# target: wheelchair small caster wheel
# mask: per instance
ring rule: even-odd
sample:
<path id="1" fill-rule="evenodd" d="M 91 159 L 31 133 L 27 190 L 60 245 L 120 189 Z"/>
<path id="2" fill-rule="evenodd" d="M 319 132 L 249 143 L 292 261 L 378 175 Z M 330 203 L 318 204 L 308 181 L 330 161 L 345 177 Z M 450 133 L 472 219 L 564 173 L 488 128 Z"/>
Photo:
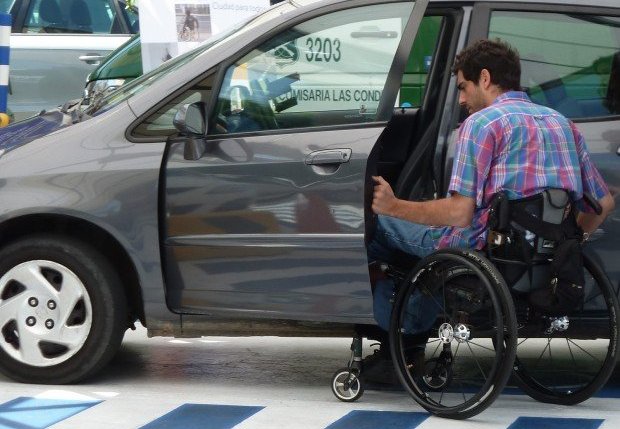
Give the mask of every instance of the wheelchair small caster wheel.
<path id="1" fill-rule="evenodd" d="M 443 359 L 436 358 L 426 361 L 424 369 L 424 375 L 422 376 L 422 380 L 429 389 L 435 391 L 440 391 L 451 382 L 452 376 L 452 371 L 450 367 L 446 365 Z"/>
<path id="2" fill-rule="evenodd" d="M 345 402 L 353 402 L 360 398 L 363 395 L 364 391 L 363 385 L 359 377 L 360 373 L 358 369 L 342 368 L 335 372 L 332 378 L 332 391 L 339 400 Z"/>

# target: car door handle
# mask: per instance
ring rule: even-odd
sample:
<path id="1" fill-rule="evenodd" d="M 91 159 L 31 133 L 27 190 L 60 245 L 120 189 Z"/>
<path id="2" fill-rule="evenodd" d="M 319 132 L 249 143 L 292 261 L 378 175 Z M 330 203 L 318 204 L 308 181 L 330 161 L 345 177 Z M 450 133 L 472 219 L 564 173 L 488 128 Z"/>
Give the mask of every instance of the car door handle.
<path id="1" fill-rule="evenodd" d="M 618 154 L 616 155 L 620 155 L 620 146 L 619 146 L 616 153 Z"/>
<path id="2" fill-rule="evenodd" d="M 79 56 L 78 58 L 79 60 L 87 63 L 88 64 L 98 65 L 105 57 L 105 55 L 103 55 L 91 53 L 92 54 L 87 54 Z"/>
<path id="3" fill-rule="evenodd" d="M 346 163 L 351 159 L 352 149 L 329 149 L 327 150 L 322 150 L 313 152 L 306 156 L 305 161 L 306 165 L 339 164 Z"/>

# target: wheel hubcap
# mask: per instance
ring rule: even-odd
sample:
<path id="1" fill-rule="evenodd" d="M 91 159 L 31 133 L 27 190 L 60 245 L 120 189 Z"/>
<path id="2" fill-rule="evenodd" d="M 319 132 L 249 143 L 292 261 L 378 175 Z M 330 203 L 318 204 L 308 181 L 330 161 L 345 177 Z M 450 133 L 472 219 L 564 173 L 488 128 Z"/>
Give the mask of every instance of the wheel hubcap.
<path id="1" fill-rule="evenodd" d="M 454 338 L 454 331 L 452 326 L 448 323 L 443 323 L 439 328 L 438 332 L 438 336 L 441 341 L 446 344 L 451 343 Z"/>
<path id="2" fill-rule="evenodd" d="M 69 359 L 82 348 L 90 332 L 92 324 L 92 304 L 83 282 L 68 268 L 55 262 L 43 260 L 34 260 L 22 263 L 10 269 L 0 280 L 0 346 L 2 350 L 16 360 L 24 364 L 37 367 L 44 367 L 59 364 Z"/>

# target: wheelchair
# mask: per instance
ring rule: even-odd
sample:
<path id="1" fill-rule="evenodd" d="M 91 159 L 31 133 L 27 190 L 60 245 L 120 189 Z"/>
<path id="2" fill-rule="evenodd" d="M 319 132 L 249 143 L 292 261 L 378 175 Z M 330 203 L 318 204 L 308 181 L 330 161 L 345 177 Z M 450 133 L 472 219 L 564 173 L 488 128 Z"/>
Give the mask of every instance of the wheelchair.
<path id="1" fill-rule="evenodd" d="M 515 384 L 531 397 L 542 402 L 565 405 L 577 404 L 589 398 L 605 385 L 616 366 L 620 315 L 617 294 L 602 268 L 590 254 L 582 252 L 585 281 L 582 298 L 564 314 L 543 310 L 532 299 L 534 291 L 550 288 L 549 271 L 556 243 L 533 233 L 514 220 L 508 203 L 492 206 L 489 219 L 488 245 L 481 251 L 458 249 L 442 249 L 418 261 L 410 268 L 386 266 L 385 272 L 394 279 L 395 286 L 389 333 L 390 351 L 396 374 L 405 390 L 421 406 L 434 415 L 454 419 L 470 418 L 489 407 L 505 387 L 511 375 Z M 340 400 L 348 402 L 358 400 L 364 392 L 364 373 L 362 354 L 362 335 L 355 335 L 351 346 L 352 354 L 347 367 L 336 371 L 332 379 L 332 391 Z M 556 225 L 575 213 L 566 193 L 560 190 L 548 190 L 533 198 L 521 200 L 534 217 Z M 415 371 L 407 343 L 421 305 L 436 316 L 426 325 L 423 367 Z M 600 213 L 600 206 L 591 198 L 585 200 Z"/>

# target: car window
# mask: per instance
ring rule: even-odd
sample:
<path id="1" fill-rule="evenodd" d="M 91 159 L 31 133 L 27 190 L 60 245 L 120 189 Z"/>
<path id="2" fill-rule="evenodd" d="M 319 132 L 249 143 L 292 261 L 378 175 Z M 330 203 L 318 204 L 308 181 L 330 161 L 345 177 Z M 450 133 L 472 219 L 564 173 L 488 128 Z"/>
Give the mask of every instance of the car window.
<path id="1" fill-rule="evenodd" d="M 620 114 L 620 18 L 589 15 L 547 13 L 496 11 L 492 13 L 489 36 L 493 38 L 498 37 L 507 41 L 520 51 L 522 68 L 522 84 L 526 89 L 533 101 L 550 107 L 571 118 L 586 118 Z"/>
<path id="2" fill-rule="evenodd" d="M 9 12 L 14 1 L 15 0 L 0 0 L 0 12 Z"/>
<path id="3" fill-rule="evenodd" d="M 437 45 L 442 24 L 444 18 L 440 16 L 426 16 L 422 20 L 407 63 L 405 73 L 403 76 L 398 102 L 398 106 L 405 107 L 421 107 L 428 75 L 431 66 Z"/>
<path id="4" fill-rule="evenodd" d="M 251 31 L 257 26 L 279 15 L 295 8 L 296 4 L 285 2 L 274 6 L 259 14 L 252 16 L 209 38 L 198 47 L 163 63 L 163 64 L 129 83 L 122 86 L 115 91 L 92 103 L 86 111 L 88 115 L 99 115 L 113 108 L 138 93 L 144 90 L 168 74 L 173 73 L 202 54 L 208 55 L 208 51 L 219 46 L 227 41 L 240 37 Z M 157 136 L 164 139 L 177 132 L 171 119 L 165 128 L 159 119 L 147 117 L 144 122 L 151 123 L 157 123 L 157 133 L 153 127 L 139 125 L 132 130 L 132 136 L 140 138 Z M 163 108 L 159 108 L 155 114 L 162 117 L 173 118 L 181 104 L 176 104 L 169 102 L 162 103 L 169 111 L 164 115 Z M 180 96 L 174 100 L 183 100 L 185 96 Z M 189 92 L 193 93 L 194 89 L 190 88 Z"/>
<path id="5" fill-rule="evenodd" d="M 166 103 L 161 105 L 156 112 L 151 114 L 134 129 L 133 134 L 137 136 L 143 137 L 162 136 L 160 135 L 170 134 L 171 125 L 179 106 L 192 103 L 199 102 L 207 103 L 210 99 L 214 78 L 212 74 L 207 77 L 177 97 L 170 100 Z"/>
<path id="6" fill-rule="evenodd" d="M 219 134 L 304 127 L 347 124 L 374 121 L 384 86 L 405 24 L 412 10 L 413 3 L 397 3 L 367 6 L 336 12 L 312 19 L 282 32 L 242 57 L 227 69 L 211 122 L 210 133 Z"/>
<path id="7" fill-rule="evenodd" d="M 116 17 L 116 10 L 112 0 L 35 0 L 30 3 L 24 23 L 23 33 L 82 33 L 86 34 L 99 33 L 108 34 L 112 32 L 112 27 Z"/>

